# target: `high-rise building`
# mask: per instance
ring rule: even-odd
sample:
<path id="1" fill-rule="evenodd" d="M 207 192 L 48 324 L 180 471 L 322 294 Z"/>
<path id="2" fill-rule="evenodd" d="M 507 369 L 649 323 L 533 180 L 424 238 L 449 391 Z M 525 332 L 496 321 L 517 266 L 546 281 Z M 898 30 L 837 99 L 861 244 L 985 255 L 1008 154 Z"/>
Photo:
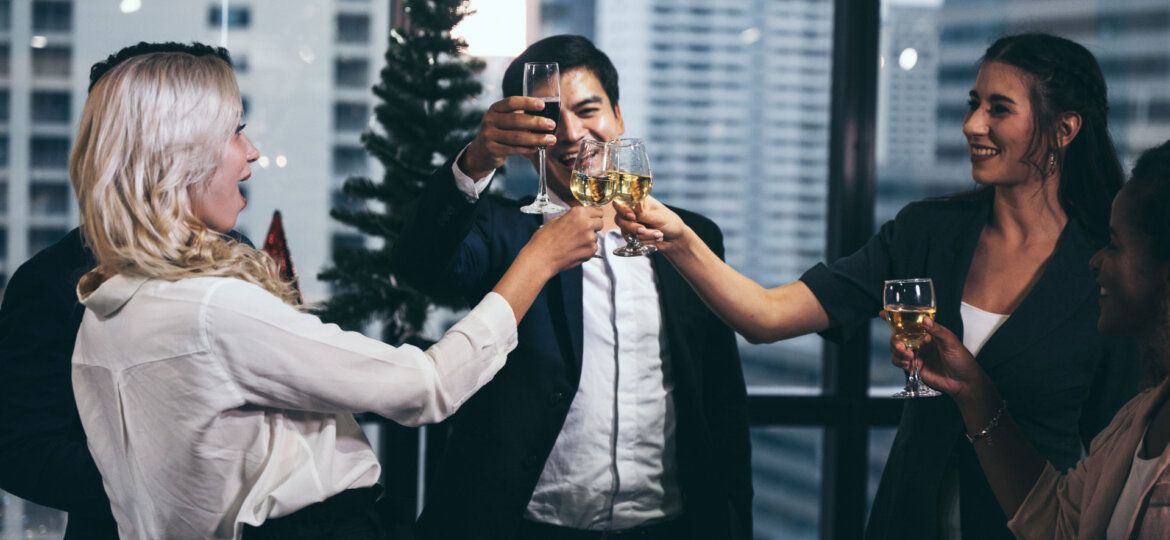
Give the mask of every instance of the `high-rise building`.
<path id="1" fill-rule="evenodd" d="M 319 270 L 330 261 L 333 246 L 363 243 L 364 238 L 344 229 L 329 217 L 329 208 L 345 202 L 339 188 L 347 175 L 379 176 L 381 167 L 360 148 L 359 135 L 369 125 L 375 100 L 370 90 L 382 66 L 390 24 L 391 1 L 331 0 L 292 3 L 281 0 L 166 2 L 99 2 L 68 0 L 0 0 L 0 290 L 20 263 L 57 240 L 78 223 L 78 213 L 68 175 L 69 151 L 85 100 L 90 65 L 117 50 L 140 41 L 194 41 L 225 46 L 231 51 L 244 100 L 247 133 L 263 157 L 252 165 L 253 178 L 241 186 L 249 201 L 236 226 L 260 246 L 274 210 L 279 208 L 306 301 L 320 301 L 329 295 L 328 285 L 315 279 Z M 63 516 L 0 493 L 0 538 L 59 538 Z"/>
<path id="2" fill-rule="evenodd" d="M 655 176 L 654 196 L 667 203 L 699 212 L 714 220 L 723 230 L 728 263 L 767 288 L 790 282 L 824 257 L 832 26 L 832 2 L 810 0 L 711 2 L 697 0 L 628 2 L 620 0 L 598 1 L 596 43 L 612 57 L 621 77 L 621 104 L 627 135 L 646 138 Z M 757 384 L 782 384 L 816 388 L 820 382 L 820 339 L 806 337 L 765 346 L 740 347 L 748 377 Z"/>
<path id="3" fill-rule="evenodd" d="M 377 81 L 389 30 L 389 2 L 346 0 L 290 4 L 277 0 L 255 0 L 247 2 L 120 3 L 138 8 L 124 13 L 116 2 L 78 2 L 71 0 L 0 1 L 1 23 L 9 39 L 0 46 L 0 172 L 0 285 L 26 258 L 55 241 L 77 223 L 77 212 L 68 177 L 68 154 L 80 111 L 85 101 L 89 66 L 112 52 L 139 41 L 195 41 L 226 46 L 232 54 L 245 104 L 248 134 L 263 156 L 253 166 L 253 178 L 241 186 L 250 200 L 236 227 L 261 244 L 273 211 L 280 209 L 305 298 L 315 302 L 328 296 L 328 286 L 315 278 L 318 271 L 329 262 L 333 246 L 364 242 L 361 237 L 340 228 L 328 215 L 329 207 L 345 202 L 339 185 L 348 175 L 379 176 L 378 164 L 360 147 L 359 134 L 369 126 L 374 100 L 369 88 Z"/>
<path id="4" fill-rule="evenodd" d="M 1058 34 L 1082 44 L 1095 54 L 1104 72 L 1110 98 L 1109 111 L 1110 130 L 1125 164 L 1130 165 L 1142 151 L 1162 142 L 1170 135 L 1170 5 L 1164 0 L 1116 0 L 1109 2 L 1089 0 L 1042 0 L 1009 3 L 1007 11 L 986 9 L 986 3 L 948 0 L 943 3 L 940 18 L 939 100 L 937 109 L 939 129 L 936 156 L 940 166 L 952 168 L 956 174 L 969 176 L 968 151 L 965 142 L 956 128 L 965 113 L 963 100 L 975 76 L 976 62 L 990 42 L 1002 35 L 1034 30 Z"/>

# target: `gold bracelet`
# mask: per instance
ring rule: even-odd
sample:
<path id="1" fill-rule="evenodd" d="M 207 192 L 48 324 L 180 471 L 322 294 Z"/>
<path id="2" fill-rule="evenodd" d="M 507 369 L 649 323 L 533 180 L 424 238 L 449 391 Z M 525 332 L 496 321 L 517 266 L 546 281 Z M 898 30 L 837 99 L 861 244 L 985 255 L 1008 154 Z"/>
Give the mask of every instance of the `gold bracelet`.
<path id="1" fill-rule="evenodd" d="M 1006 409 L 1006 400 L 1001 402 L 1001 406 L 996 413 L 984 428 L 974 435 L 968 434 L 964 434 L 971 445 L 980 440 L 986 440 L 988 446 L 992 446 L 992 442 L 991 431 L 998 426 L 1000 420 Z"/>

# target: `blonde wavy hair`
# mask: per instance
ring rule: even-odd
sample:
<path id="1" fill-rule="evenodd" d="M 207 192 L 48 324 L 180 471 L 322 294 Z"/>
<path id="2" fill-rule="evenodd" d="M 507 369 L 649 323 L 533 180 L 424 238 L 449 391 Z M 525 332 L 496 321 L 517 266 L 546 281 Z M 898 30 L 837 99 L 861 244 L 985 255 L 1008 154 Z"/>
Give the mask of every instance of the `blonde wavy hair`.
<path id="1" fill-rule="evenodd" d="M 198 276 L 233 277 L 255 284 L 293 305 L 297 296 L 290 283 L 279 280 L 275 262 L 265 253 L 212 231 L 195 213 L 208 182 L 220 167 L 241 119 L 242 108 L 239 90 L 231 67 L 219 57 L 163 52 L 138 55 L 116 66 L 97 81 L 86 101 L 70 162 L 71 177 L 80 208 L 82 236 L 98 262 L 98 268 L 82 277 L 79 287 L 84 294 L 92 291 L 113 273 L 173 281 Z"/>

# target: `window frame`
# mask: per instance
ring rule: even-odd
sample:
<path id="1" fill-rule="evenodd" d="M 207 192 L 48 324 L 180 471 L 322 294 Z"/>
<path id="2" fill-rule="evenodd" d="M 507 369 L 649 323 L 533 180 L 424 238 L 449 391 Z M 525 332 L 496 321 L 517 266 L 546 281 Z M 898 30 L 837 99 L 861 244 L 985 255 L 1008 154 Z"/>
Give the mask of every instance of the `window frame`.
<path id="1" fill-rule="evenodd" d="M 821 394 L 778 393 L 762 388 L 748 388 L 749 427 L 823 427 L 822 484 L 820 498 L 820 539 L 863 538 L 866 524 L 870 429 L 898 426 L 904 401 L 889 397 L 870 397 L 870 325 L 866 322 L 843 343 L 824 342 Z M 859 248 L 873 235 L 876 185 L 876 138 L 880 16 L 880 0 L 834 0 L 829 141 L 829 160 L 825 260 L 834 260 Z M 383 483 L 388 490 L 421 512 L 426 486 L 445 444 L 445 425 L 409 429 L 374 416 L 362 416 L 362 420 L 381 424 L 377 444 L 382 462 L 396 465 L 383 468 Z"/>

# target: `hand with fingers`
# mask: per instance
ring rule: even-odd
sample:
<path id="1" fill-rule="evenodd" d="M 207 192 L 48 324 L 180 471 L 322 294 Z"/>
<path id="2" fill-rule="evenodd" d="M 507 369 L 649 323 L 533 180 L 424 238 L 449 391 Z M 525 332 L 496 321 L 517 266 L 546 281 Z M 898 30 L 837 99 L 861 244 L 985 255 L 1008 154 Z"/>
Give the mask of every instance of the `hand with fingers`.
<path id="1" fill-rule="evenodd" d="M 957 336 L 928 316 L 922 323 L 928 334 L 924 339 L 917 356 L 921 363 L 919 375 L 925 384 L 953 397 L 957 402 L 970 396 L 976 388 L 984 388 L 991 384 L 986 374 Z M 893 365 L 907 371 L 911 370 L 914 354 L 895 336 L 891 334 L 890 345 Z M 884 310 L 880 314 L 884 319 L 886 315 Z"/>
<path id="2" fill-rule="evenodd" d="M 575 206 L 563 215 L 549 221 L 536 232 L 522 250 L 519 257 L 528 256 L 538 257 L 544 261 L 545 267 L 552 271 L 552 275 L 574 267 L 588 260 L 598 251 L 598 232 L 603 226 L 603 210 L 599 207 Z"/>
<path id="3" fill-rule="evenodd" d="M 538 146 L 552 146 L 557 141 L 553 133 L 557 125 L 553 120 L 523 113 L 543 110 L 545 103 L 540 99 L 521 96 L 512 96 L 493 103 L 484 115 L 478 133 L 463 154 L 457 166 L 471 178 L 480 178 L 503 165 L 508 155 L 527 155 L 535 153 Z"/>
<path id="4" fill-rule="evenodd" d="M 689 240 L 694 234 L 677 214 L 652 197 L 648 197 L 632 209 L 615 201 L 613 204 L 616 211 L 615 221 L 624 235 L 635 235 L 642 243 L 653 244 L 662 252 L 669 253 L 671 249 Z"/>

